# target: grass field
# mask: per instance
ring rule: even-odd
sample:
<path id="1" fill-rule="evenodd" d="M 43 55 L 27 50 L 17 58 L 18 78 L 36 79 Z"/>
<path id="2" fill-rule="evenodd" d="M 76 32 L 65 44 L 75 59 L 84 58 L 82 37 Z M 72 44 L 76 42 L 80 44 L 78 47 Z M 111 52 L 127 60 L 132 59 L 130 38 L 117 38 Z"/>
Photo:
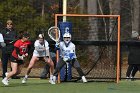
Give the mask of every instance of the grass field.
<path id="1" fill-rule="evenodd" d="M 93 82 L 83 83 L 85 84 L 78 82 L 64 82 L 60 84 L 52 85 L 48 83 L 48 80 L 33 79 L 29 79 L 27 84 L 21 84 L 21 79 L 14 79 L 10 81 L 10 85 L 8 86 L 4 86 L 1 82 L 0 85 L 0 93 L 140 93 L 140 82 L 139 80 L 133 81 L 122 81 L 117 84 L 113 82 Z M 0 80 L 2 80 L 1 78 Z"/>

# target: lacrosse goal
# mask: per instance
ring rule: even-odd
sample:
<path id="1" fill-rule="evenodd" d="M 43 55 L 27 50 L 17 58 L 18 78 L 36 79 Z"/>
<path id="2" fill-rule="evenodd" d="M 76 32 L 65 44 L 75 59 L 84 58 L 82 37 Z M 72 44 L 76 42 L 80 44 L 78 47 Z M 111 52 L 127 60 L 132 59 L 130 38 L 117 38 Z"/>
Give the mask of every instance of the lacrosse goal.
<path id="1" fill-rule="evenodd" d="M 55 26 L 57 26 L 59 22 L 58 19 L 65 16 L 66 17 L 68 22 L 72 22 L 72 43 L 73 41 L 76 45 L 76 53 L 78 57 L 79 62 L 81 66 L 81 67 L 86 75 L 87 78 L 92 80 L 107 81 L 116 81 L 117 83 L 119 82 L 120 74 L 120 15 L 94 15 L 74 14 L 65 14 L 67 15 L 59 14 L 55 14 Z M 78 75 L 74 68 L 73 70 L 72 68 L 72 76 L 73 78 L 78 77 Z"/>

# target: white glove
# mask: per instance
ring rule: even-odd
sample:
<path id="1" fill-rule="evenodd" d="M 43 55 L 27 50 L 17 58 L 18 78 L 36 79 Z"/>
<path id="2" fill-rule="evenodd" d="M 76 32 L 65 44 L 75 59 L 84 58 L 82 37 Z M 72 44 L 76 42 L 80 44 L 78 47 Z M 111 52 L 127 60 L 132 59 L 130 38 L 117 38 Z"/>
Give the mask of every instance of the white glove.
<path id="1" fill-rule="evenodd" d="M 60 43 L 56 43 L 55 46 L 55 47 L 58 51 L 60 47 Z"/>
<path id="2" fill-rule="evenodd" d="M 65 62 L 69 60 L 69 57 L 65 56 L 67 57 L 63 57 L 63 59 Z"/>
<path id="3" fill-rule="evenodd" d="M 24 57 L 27 57 L 28 55 L 28 53 L 24 54 Z"/>
<path id="4" fill-rule="evenodd" d="M 26 58 L 28 55 L 28 53 L 24 54 L 22 56 L 18 55 L 18 58 L 21 60 L 23 60 L 25 56 Z"/>
<path id="5" fill-rule="evenodd" d="M 22 55 L 23 56 L 18 55 L 18 59 L 23 60 L 24 60 L 24 56 Z"/>

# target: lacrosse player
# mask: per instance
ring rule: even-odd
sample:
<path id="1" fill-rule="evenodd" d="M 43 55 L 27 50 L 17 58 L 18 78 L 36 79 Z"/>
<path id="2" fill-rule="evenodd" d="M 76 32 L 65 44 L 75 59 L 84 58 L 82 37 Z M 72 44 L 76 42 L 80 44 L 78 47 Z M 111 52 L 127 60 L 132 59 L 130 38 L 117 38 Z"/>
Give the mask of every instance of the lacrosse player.
<path id="1" fill-rule="evenodd" d="M 23 77 L 22 83 L 26 83 L 28 77 L 31 71 L 31 70 L 33 67 L 36 61 L 37 63 L 38 60 L 42 60 L 46 62 L 50 67 L 50 80 L 49 81 L 52 85 L 53 81 L 52 80 L 53 76 L 52 76 L 54 69 L 54 65 L 52 59 L 50 57 L 49 49 L 49 45 L 47 41 L 43 39 L 45 38 L 44 37 L 43 34 L 39 34 L 38 38 L 35 42 L 34 45 L 35 49 L 34 50 L 33 55 L 28 66 L 27 71 L 24 78 Z"/>
<path id="2" fill-rule="evenodd" d="M 28 33 L 24 33 L 22 36 L 22 38 L 18 40 L 14 43 L 14 49 L 12 53 L 11 58 L 10 57 L 12 71 L 8 73 L 4 73 L 6 74 L 6 76 L 2 81 L 3 84 L 5 85 L 9 85 L 9 80 L 12 76 L 20 74 L 21 70 L 21 64 L 25 63 L 24 62 L 24 57 L 27 57 L 28 55 L 28 49 L 31 43 L 28 39 L 29 39 L 29 34 Z"/>
<path id="3" fill-rule="evenodd" d="M 56 78 L 56 77 L 58 73 L 61 69 L 67 62 L 71 64 L 72 66 L 76 68 L 77 71 L 82 79 L 83 83 L 87 82 L 87 81 L 81 68 L 80 69 L 80 65 L 78 61 L 77 60 L 76 54 L 75 51 L 75 46 L 71 41 L 71 34 L 69 33 L 65 33 L 63 36 L 63 40 L 61 43 L 60 41 L 59 48 L 57 44 L 56 47 L 60 49 L 60 57 L 58 63 L 54 72 L 53 77 L 54 84 L 55 84 Z"/>

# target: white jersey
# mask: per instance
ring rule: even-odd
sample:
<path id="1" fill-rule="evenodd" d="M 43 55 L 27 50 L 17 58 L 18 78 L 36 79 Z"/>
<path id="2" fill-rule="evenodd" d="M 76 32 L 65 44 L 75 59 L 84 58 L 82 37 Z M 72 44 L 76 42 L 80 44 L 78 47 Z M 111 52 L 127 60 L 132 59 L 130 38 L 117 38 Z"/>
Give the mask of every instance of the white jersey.
<path id="1" fill-rule="evenodd" d="M 60 41 L 60 55 L 61 57 L 65 57 L 70 55 L 70 53 L 74 53 L 73 54 L 72 58 L 76 58 L 75 47 L 75 46 L 71 41 L 67 47 L 66 46 L 63 40 L 61 43 Z"/>
<path id="2" fill-rule="evenodd" d="M 43 45 L 39 43 L 39 40 L 36 40 L 34 44 L 35 50 L 34 48 L 33 56 L 41 57 L 48 56 L 49 56 L 49 43 L 45 40 L 44 39 L 45 47 L 44 44 Z M 45 48 L 46 50 L 43 49 Z"/>
<path id="3" fill-rule="evenodd" d="M 4 42 L 4 39 L 2 34 L 0 32 L 0 42 Z"/>

